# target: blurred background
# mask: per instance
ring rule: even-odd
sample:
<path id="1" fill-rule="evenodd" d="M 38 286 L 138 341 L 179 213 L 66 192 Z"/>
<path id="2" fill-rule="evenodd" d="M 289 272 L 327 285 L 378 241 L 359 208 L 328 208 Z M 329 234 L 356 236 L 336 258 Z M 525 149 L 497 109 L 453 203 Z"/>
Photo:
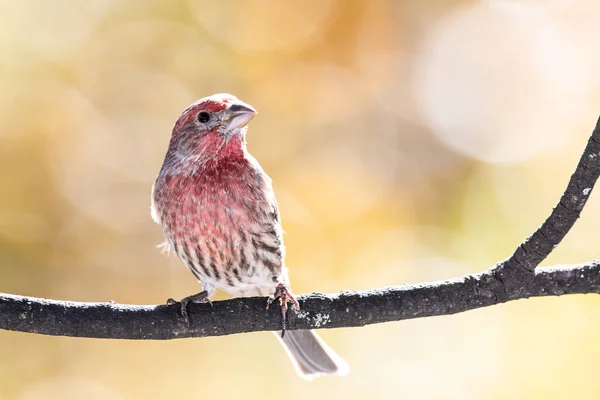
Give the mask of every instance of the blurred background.
<path id="1" fill-rule="evenodd" d="M 161 230 L 149 219 L 150 187 L 161 165 L 174 121 L 193 100 L 218 92 L 231 92 L 261 113 L 251 122 L 247 146 L 274 180 L 283 219 L 291 278 L 295 292 L 331 292 L 444 279 L 484 270 L 505 257 L 546 218 L 562 192 L 600 113 L 599 3 L 591 0 L 497 1 L 277 1 L 53 1 L 0 1 L 0 292 L 58 299 L 153 304 L 198 292 L 199 286 L 175 256 L 160 255 Z M 307 382 L 298 379 L 277 341 L 268 333 L 160 342 L 60 338 L 0 331 L 0 399 L 138 399 L 313 398 L 500 399 L 599 398 L 600 297 L 591 295 L 519 301 L 456 315 L 364 327 L 321 331 L 322 336 L 352 365 L 351 376 Z M 600 198 L 594 193 L 578 224 L 544 264 L 577 263 L 600 257 Z"/>

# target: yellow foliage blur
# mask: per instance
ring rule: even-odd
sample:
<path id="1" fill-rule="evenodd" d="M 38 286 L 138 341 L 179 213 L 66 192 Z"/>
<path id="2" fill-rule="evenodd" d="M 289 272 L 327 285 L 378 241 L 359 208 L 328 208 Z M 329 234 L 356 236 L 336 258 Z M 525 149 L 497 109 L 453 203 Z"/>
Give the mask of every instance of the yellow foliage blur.
<path id="1" fill-rule="evenodd" d="M 160 167 L 174 120 L 195 99 L 219 92 L 231 92 L 261 112 L 250 125 L 248 147 L 274 180 L 283 220 L 294 292 L 331 292 L 443 279 L 482 270 L 505 257 L 547 216 L 564 188 L 600 112 L 599 3 L 592 0 L 508 1 L 276 1 L 130 1 L 4 0 L 0 2 L 0 292 L 79 301 L 109 301 L 140 304 L 159 303 L 196 292 L 199 285 L 174 256 L 164 257 L 155 247 L 163 238 L 149 216 L 149 189 Z M 352 365 L 350 376 L 307 383 L 298 379 L 278 343 L 267 333 L 163 342 L 78 339 L 0 332 L 0 399 L 253 399 L 276 398 L 531 399 L 600 399 L 599 297 L 585 295 L 522 301 L 451 316 L 321 332 L 323 337 Z M 600 257 L 600 199 L 593 194 L 581 220 L 545 264 L 574 263 Z"/>

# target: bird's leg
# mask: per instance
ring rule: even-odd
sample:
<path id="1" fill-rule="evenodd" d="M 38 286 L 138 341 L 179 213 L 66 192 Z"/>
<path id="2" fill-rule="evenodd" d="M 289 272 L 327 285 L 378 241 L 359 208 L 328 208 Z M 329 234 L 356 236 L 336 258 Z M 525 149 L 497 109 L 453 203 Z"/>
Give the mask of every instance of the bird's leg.
<path id="1" fill-rule="evenodd" d="M 198 293 L 184 298 L 178 302 L 171 298 L 167 299 L 167 305 L 171 305 L 175 304 L 180 303 L 181 308 L 180 309 L 181 314 L 189 324 L 189 319 L 187 309 L 188 303 L 208 303 L 212 308 L 212 302 L 209 300 L 208 291 L 204 290 L 204 291 Z"/>
<path id="2" fill-rule="evenodd" d="M 270 306 L 275 299 L 279 298 L 282 314 L 282 331 L 281 336 L 283 339 L 286 329 L 287 331 L 287 311 L 288 307 L 287 302 L 290 301 L 294 306 L 297 311 L 300 311 L 300 307 L 298 302 L 290 290 L 286 288 L 285 284 L 279 283 L 276 287 L 274 294 L 268 297 L 267 302 L 266 309 L 269 309 Z"/>

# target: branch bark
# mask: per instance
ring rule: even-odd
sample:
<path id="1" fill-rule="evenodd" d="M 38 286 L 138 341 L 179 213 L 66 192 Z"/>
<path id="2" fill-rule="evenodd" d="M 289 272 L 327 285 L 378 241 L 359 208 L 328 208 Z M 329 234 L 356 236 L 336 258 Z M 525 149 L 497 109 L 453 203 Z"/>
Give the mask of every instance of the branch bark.
<path id="1" fill-rule="evenodd" d="M 536 268 L 564 238 L 579 217 L 600 173 L 600 119 L 591 137 L 561 199 L 543 224 L 529 237 L 522 242 L 511 256 L 484 272 L 441 282 L 397 286 L 360 292 L 348 291 L 333 295 L 315 293 L 299 297 L 302 311 L 289 311 L 288 329 L 303 329 L 353 327 L 399 320 L 451 314 L 524 298 L 567 294 L 600 293 L 600 263 L 594 261 L 578 265 Z M 280 313 L 277 309 L 265 310 L 266 298 L 241 298 L 213 303 L 213 308 L 203 304 L 191 304 L 189 308 L 190 324 L 186 323 L 179 314 L 179 306 L 153 305 L 147 306 L 125 305 L 110 303 L 82 303 L 42 299 L 0 293 L 0 329 L 60 336 L 124 339 L 168 339 L 225 335 L 245 332 L 278 330 L 281 326 Z"/>

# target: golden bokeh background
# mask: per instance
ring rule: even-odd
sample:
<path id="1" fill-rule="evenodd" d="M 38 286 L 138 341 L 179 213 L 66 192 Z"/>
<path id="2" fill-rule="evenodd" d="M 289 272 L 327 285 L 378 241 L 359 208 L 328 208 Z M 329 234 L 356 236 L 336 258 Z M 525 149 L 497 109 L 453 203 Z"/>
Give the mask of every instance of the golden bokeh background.
<path id="1" fill-rule="evenodd" d="M 561 194 L 600 113 L 599 3 L 592 0 L 386 1 L 321 0 L 317 1 L 132 1 L 0 0 L 0 292 L 59 299 L 153 304 L 194 293 L 200 287 L 175 256 L 165 257 L 154 246 L 162 241 L 161 231 L 149 218 L 149 190 L 161 164 L 174 120 L 195 99 L 218 92 L 231 92 L 261 112 L 249 126 L 248 148 L 273 178 L 283 218 L 291 278 L 295 292 L 331 292 L 444 279 L 480 271 L 509 255 L 518 243 L 544 220 Z M 350 329 L 325 330 L 320 333 L 352 365 L 349 377 L 300 381 L 276 340 L 268 333 L 159 342 L 76 339 L 0 331 L 0 399 L 308 399 L 312 398 L 499 399 L 599 399 L 600 299 L 596 294 L 520 301 L 455 315 Z M 600 199 L 594 193 L 579 222 L 544 265 L 583 262 L 600 256 Z"/>

